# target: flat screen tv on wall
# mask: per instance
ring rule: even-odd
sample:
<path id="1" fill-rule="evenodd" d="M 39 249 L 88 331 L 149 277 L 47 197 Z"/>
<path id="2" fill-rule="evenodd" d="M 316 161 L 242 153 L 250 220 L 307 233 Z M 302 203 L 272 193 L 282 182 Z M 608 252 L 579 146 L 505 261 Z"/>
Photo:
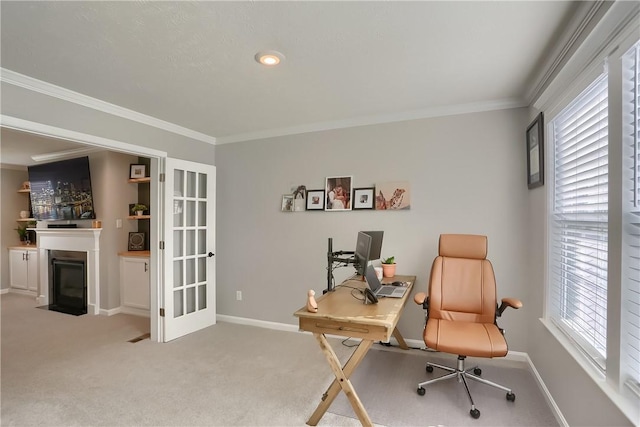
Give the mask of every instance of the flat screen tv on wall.
<path id="1" fill-rule="evenodd" d="M 95 219 L 89 164 L 88 156 L 28 167 L 28 172 L 31 190 L 30 194 L 33 218 L 37 220 L 70 220 Z"/>

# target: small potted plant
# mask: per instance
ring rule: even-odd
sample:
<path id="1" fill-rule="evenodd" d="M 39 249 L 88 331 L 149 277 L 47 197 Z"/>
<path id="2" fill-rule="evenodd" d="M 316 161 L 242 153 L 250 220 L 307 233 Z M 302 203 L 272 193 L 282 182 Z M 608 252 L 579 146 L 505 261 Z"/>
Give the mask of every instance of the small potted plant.
<path id="1" fill-rule="evenodd" d="M 17 232 L 19 236 L 20 241 L 26 244 L 28 230 L 27 232 L 27 225 L 19 225 L 18 228 L 15 229 Z"/>
<path id="2" fill-rule="evenodd" d="M 393 277 L 395 276 L 396 268 L 395 258 L 396 257 L 392 256 L 390 257 L 382 259 L 383 277 L 388 278 Z"/>
<path id="3" fill-rule="evenodd" d="M 144 211 L 147 209 L 147 206 L 143 204 L 137 203 L 131 208 L 132 213 L 135 212 L 137 216 L 142 216 Z"/>

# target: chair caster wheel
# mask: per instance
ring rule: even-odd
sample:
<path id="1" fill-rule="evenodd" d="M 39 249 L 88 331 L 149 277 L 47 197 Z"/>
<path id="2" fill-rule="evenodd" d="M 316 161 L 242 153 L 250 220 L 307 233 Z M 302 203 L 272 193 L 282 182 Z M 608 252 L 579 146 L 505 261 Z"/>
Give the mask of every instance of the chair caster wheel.
<path id="1" fill-rule="evenodd" d="M 510 392 L 506 394 L 506 399 L 511 402 L 515 401 L 515 394 L 511 392 Z"/>
<path id="2" fill-rule="evenodd" d="M 422 387 L 418 387 L 417 392 L 420 396 L 424 396 L 426 392 L 426 390 Z"/>
<path id="3" fill-rule="evenodd" d="M 426 370 L 428 373 L 432 373 L 434 369 L 433 370 L 433 366 L 429 365 L 426 366 Z"/>
<path id="4" fill-rule="evenodd" d="M 472 409 L 471 411 L 470 409 L 470 414 L 472 418 L 477 419 L 480 417 L 480 411 L 476 409 Z"/>
<path id="5" fill-rule="evenodd" d="M 481 376 L 482 372 L 483 371 L 479 368 L 475 368 L 473 371 L 476 376 Z"/>

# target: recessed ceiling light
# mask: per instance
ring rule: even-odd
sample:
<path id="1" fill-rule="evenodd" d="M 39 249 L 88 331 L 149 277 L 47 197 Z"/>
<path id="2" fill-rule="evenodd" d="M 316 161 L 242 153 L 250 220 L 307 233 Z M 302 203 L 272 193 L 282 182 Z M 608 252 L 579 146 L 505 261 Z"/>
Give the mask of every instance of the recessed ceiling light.
<path id="1" fill-rule="evenodd" d="M 254 58 L 257 62 L 263 65 L 268 66 L 274 66 L 278 64 L 285 59 L 284 55 L 282 53 L 275 51 L 265 51 L 261 52 L 257 52 Z"/>

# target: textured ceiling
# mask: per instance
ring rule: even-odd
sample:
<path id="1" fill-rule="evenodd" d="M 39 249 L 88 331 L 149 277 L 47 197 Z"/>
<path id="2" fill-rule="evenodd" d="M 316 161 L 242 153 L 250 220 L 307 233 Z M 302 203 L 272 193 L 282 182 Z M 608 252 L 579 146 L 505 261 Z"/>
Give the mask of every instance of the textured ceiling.
<path id="1" fill-rule="evenodd" d="M 398 2 L 245 2 L 1 2 L 1 67 L 188 128 L 227 141 L 279 130 L 358 119 L 394 117 L 470 104 L 527 104 L 524 96 L 539 68 L 539 63 L 576 6 L 571 2 L 546 1 Z M 287 57 L 282 66 L 268 69 L 254 62 L 254 54 L 261 50 L 278 50 Z"/>

